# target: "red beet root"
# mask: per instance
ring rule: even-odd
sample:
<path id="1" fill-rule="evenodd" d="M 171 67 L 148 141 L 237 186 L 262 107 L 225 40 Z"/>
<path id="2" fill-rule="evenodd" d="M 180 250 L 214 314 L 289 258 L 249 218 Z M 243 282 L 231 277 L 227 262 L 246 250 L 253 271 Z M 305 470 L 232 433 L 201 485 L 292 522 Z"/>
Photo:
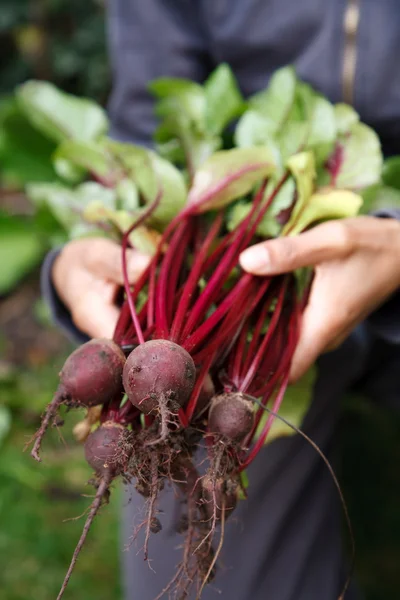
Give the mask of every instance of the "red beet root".
<path id="1" fill-rule="evenodd" d="M 125 356 L 121 349 L 113 341 L 106 339 L 95 339 L 84 344 L 74 351 L 67 359 L 60 373 L 60 384 L 54 398 L 48 406 L 40 427 L 36 435 L 31 455 L 37 462 L 41 460 L 39 455 L 42 439 L 50 423 L 54 418 L 60 405 L 64 403 L 70 406 L 78 406 L 89 407 L 103 404 L 123 391 L 122 384 L 122 374 L 125 361 Z"/>
<path id="2" fill-rule="evenodd" d="M 131 446 L 129 442 L 129 432 L 122 426 L 111 421 L 107 421 L 91 433 L 85 443 L 85 457 L 88 463 L 96 472 L 99 476 L 105 476 L 108 472 L 114 477 L 122 473 L 128 458 L 130 457 Z"/>
<path id="3" fill-rule="evenodd" d="M 241 443 L 250 432 L 253 426 L 254 416 L 251 402 L 247 400 L 239 393 L 231 393 L 227 394 L 223 394 L 214 398 L 211 405 L 209 413 L 208 426 L 210 432 L 221 435 L 228 440 Z"/>
<path id="4" fill-rule="evenodd" d="M 152 340 L 140 345 L 132 351 L 127 360 L 123 372 L 123 381 L 125 390 L 131 402 L 145 414 L 158 414 L 160 407 L 160 400 L 164 397 L 169 404 L 169 408 L 175 412 L 186 403 L 192 391 L 196 375 L 195 365 L 191 357 L 181 346 L 166 340 Z"/>
<path id="5" fill-rule="evenodd" d="M 88 407 L 105 403 L 111 398 L 116 396 L 122 389 L 122 374 L 125 361 L 125 356 L 121 349 L 113 341 L 106 339 L 94 339 L 75 350 L 67 359 L 60 374 L 61 383 L 67 397 L 79 405 Z"/>

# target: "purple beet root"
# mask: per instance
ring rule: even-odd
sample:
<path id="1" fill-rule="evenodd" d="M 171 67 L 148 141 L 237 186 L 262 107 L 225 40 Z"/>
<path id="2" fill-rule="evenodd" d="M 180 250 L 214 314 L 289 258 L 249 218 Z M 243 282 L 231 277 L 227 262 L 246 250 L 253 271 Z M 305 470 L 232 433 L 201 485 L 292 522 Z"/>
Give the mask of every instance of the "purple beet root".
<path id="1" fill-rule="evenodd" d="M 125 356 L 119 346 L 109 339 L 94 339 L 77 348 L 67 359 L 60 373 L 60 384 L 52 401 L 48 406 L 40 427 L 35 436 L 35 442 L 30 455 L 40 463 L 40 448 L 43 437 L 50 424 L 54 419 L 61 404 L 66 404 L 71 407 L 84 407 L 88 408 L 105 403 L 116 396 L 123 391 L 122 380 L 123 367 L 125 363 Z"/>
<path id="2" fill-rule="evenodd" d="M 176 412 L 188 401 L 194 385 L 196 376 L 195 365 L 190 355 L 180 346 L 172 342 L 160 339 L 146 342 L 140 345 L 132 351 L 127 360 L 123 372 L 123 381 L 125 390 L 131 402 L 142 412 L 146 414 L 157 414 L 161 411 L 161 404 L 167 404 L 170 411 Z"/>
<path id="3" fill-rule="evenodd" d="M 111 421 L 107 421 L 90 434 L 85 443 L 84 449 L 87 462 L 93 468 L 97 475 L 104 477 L 108 472 L 113 478 L 122 473 L 129 458 L 132 448 L 129 439 L 130 434 L 124 427 Z"/>
<path id="4" fill-rule="evenodd" d="M 208 424 L 209 432 L 220 435 L 230 441 L 238 443 L 242 442 L 252 429 L 254 421 L 254 416 L 252 408 L 252 403 L 246 399 L 239 393 L 227 393 L 215 397 L 212 401 L 209 413 Z"/>

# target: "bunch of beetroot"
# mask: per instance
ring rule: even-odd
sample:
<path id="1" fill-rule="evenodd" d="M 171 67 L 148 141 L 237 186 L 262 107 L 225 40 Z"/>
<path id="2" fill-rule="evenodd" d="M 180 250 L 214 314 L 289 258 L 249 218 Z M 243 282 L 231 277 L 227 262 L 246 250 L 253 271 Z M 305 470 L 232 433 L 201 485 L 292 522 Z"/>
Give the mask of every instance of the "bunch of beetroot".
<path id="1" fill-rule="evenodd" d="M 149 538 L 162 528 L 158 510 L 158 494 L 168 482 L 187 507 L 178 529 L 184 537 L 182 561 L 163 594 L 176 587 L 185 598 L 191 586 L 196 586 L 198 598 L 205 584 L 214 578 L 226 520 L 246 493 L 242 473 L 262 449 L 285 394 L 291 362 L 300 331 L 301 317 L 311 280 L 308 272 L 261 278 L 241 272 L 238 255 L 251 244 L 276 235 L 294 235 L 322 220 L 356 214 L 362 201 L 340 183 L 340 173 L 352 156 L 345 151 L 354 131 L 339 111 L 315 94 L 298 81 L 292 93 L 291 104 L 265 132 L 265 140 L 260 139 L 261 124 L 267 124 L 269 111 L 277 118 L 276 93 L 277 75 L 262 97 L 249 104 L 236 129 L 236 148 L 217 151 L 219 135 L 231 119 L 243 112 L 243 106 L 227 109 L 221 96 L 217 120 L 215 110 L 215 90 L 227 73 L 225 66 L 202 87 L 187 81 L 165 80 L 154 85 L 163 121 L 159 136 L 164 155 L 185 167 L 189 190 L 186 203 L 161 231 L 151 263 L 133 288 L 127 279 L 126 250 L 132 243 L 132 233 L 160 208 L 166 195 L 165 180 L 158 178 L 152 201 L 122 234 L 121 257 L 125 281 L 124 297 L 113 340 L 94 339 L 71 353 L 60 374 L 60 385 L 37 434 L 31 455 L 38 460 L 44 431 L 53 422 L 59 406 L 88 408 L 88 425 L 83 434 L 86 460 L 95 472 L 94 482 L 97 492 L 59 597 L 63 593 L 94 516 L 117 476 L 134 484 L 147 503 L 144 557 L 149 557 Z M 336 128 L 331 140 L 319 129 L 316 115 L 332 113 Z M 196 466 L 196 450 L 204 446 L 209 460 L 201 474 Z M 191 98 L 203 103 L 204 123 L 191 110 Z M 294 77 L 293 71 L 281 71 L 278 77 Z M 239 94 L 229 78 L 228 93 Z M 275 414 L 263 419 L 267 404 Z M 123 167 L 129 148 L 125 153 L 118 149 Z M 298 126 L 300 106 L 305 130 Z M 312 98 L 316 112 L 309 115 Z M 98 407 L 93 429 L 93 408 Z M 220 535 L 218 546 L 214 541 L 218 531 Z"/>

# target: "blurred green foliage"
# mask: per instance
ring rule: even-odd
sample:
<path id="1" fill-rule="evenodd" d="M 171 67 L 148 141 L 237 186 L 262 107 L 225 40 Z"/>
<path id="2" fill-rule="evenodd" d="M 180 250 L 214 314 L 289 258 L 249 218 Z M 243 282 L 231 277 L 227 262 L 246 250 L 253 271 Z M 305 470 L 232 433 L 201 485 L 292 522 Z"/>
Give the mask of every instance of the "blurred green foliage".
<path id="1" fill-rule="evenodd" d="M 37 427 L 40 414 L 45 404 L 51 397 L 57 383 L 57 372 L 63 361 L 61 354 L 57 359 L 34 369 L 3 369 L 0 375 L 0 393 L 3 404 L 0 413 L 0 521 L 2 525 L 0 533 L 0 563 L 2 567 L 1 596 L 3 600 L 25 600 L 29 598 L 52 600 L 56 597 L 84 523 L 84 514 L 91 502 L 84 494 L 93 495 L 93 488 L 85 485 L 91 473 L 83 458 L 82 448 L 71 437 L 72 424 L 83 415 L 68 415 L 68 425 L 59 432 L 53 429 L 45 439 L 43 464 L 39 465 L 30 459 L 29 454 L 23 454 L 23 448 Z M 118 513 L 121 501 L 117 485 L 109 505 L 104 507 L 94 524 L 70 584 L 69 595 L 77 600 L 120 598 L 118 554 Z M 7 412 L 13 416 L 13 426 L 7 435 L 2 437 L 4 418 Z M 64 521 L 83 515 L 80 519 Z"/>
<path id="2" fill-rule="evenodd" d="M 66 91 L 80 95 L 91 96 L 103 104 L 107 95 L 109 86 L 109 74 L 104 31 L 104 10 L 101 0 L 2 0 L 0 14 L 0 95 L 10 93 L 16 85 L 27 79 L 35 78 L 51 80 Z"/>

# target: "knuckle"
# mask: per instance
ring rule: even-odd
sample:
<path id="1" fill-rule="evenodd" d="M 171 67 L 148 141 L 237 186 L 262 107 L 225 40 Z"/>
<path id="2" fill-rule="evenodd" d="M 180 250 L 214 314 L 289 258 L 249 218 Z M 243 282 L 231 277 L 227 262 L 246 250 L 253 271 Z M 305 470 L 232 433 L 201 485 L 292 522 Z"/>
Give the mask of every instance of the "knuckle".
<path id="1" fill-rule="evenodd" d="M 329 241 L 334 247 L 344 253 L 351 252 L 353 248 L 354 244 L 354 233 L 349 225 L 337 220 L 338 221 L 333 221 L 327 224 L 327 229 L 326 234 Z"/>
<path id="2" fill-rule="evenodd" d="M 275 243 L 271 243 L 269 246 L 265 245 L 266 250 L 269 254 L 270 260 L 273 265 L 280 265 L 288 267 L 294 262 L 297 254 L 296 249 L 297 246 L 294 238 L 283 238 Z"/>

